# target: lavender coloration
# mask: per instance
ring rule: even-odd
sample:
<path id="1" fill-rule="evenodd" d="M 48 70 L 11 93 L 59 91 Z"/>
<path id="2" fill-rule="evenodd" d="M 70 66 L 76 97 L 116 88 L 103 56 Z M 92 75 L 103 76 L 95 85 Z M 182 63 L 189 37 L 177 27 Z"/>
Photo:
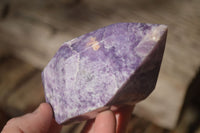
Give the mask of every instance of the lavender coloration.
<path id="1" fill-rule="evenodd" d="M 116 23 L 81 36 L 70 41 L 64 43 L 42 72 L 43 83 L 45 90 L 46 101 L 51 104 L 56 121 L 60 124 L 76 121 L 89 119 L 95 117 L 97 113 L 108 108 L 113 105 L 133 104 L 147 97 L 155 87 L 161 63 L 164 50 L 167 32 L 167 27 L 164 25 L 138 23 Z"/>

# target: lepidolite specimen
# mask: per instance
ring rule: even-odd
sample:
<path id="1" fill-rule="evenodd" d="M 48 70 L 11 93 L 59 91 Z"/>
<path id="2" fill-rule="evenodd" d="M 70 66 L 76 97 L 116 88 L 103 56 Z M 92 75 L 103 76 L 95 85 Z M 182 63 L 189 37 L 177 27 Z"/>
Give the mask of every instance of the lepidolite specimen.
<path id="1" fill-rule="evenodd" d="M 145 98 L 151 93 L 155 86 L 161 63 L 164 50 L 167 32 L 167 27 L 164 25 L 137 23 L 116 23 L 81 36 L 63 44 L 42 72 L 43 85 L 45 90 L 46 102 L 50 103 L 53 109 L 56 122 L 62 124 L 74 121 L 84 120 L 95 117 L 98 112 L 109 108 L 113 105 L 134 104 Z"/>

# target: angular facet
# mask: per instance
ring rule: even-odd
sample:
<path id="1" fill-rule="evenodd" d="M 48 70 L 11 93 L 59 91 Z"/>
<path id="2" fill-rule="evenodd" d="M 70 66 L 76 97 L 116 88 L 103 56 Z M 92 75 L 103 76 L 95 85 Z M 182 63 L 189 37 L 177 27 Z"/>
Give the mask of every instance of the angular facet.
<path id="1" fill-rule="evenodd" d="M 42 74 L 43 83 L 45 91 L 46 101 L 51 104 L 54 112 L 55 120 L 60 124 L 76 121 L 84 120 L 95 117 L 98 112 L 109 108 L 113 105 L 133 104 L 147 97 L 151 93 L 155 86 L 157 79 L 161 63 L 164 50 L 167 32 L 167 27 L 164 25 L 138 23 L 116 23 L 81 36 L 65 43 L 61 47 L 45 68 Z"/>

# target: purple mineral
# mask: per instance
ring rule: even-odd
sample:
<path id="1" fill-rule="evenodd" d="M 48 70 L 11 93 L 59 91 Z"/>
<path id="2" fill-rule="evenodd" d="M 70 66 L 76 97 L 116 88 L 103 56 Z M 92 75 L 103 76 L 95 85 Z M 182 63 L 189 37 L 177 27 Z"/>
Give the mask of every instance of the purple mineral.
<path id="1" fill-rule="evenodd" d="M 167 33 L 167 26 L 155 24 L 133 23 L 118 23 L 107 26 L 74 39 L 63 44 L 45 68 L 42 74 L 43 83 L 45 91 L 46 102 L 50 103 L 53 109 L 55 120 L 60 124 L 68 123 L 74 121 L 86 120 L 95 117 L 98 112 L 108 109 L 113 105 L 117 106 L 125 104 L 129 104 L 132 105 L 144 99 L 152 92 L 155 87 L 163 55 Z"/>

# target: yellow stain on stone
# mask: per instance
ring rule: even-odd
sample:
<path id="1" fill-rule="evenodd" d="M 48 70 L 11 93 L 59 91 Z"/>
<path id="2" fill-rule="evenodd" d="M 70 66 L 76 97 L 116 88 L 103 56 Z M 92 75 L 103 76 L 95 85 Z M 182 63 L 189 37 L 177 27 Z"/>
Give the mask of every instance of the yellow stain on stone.
<path id="1" fill-rule="evenodd" d="M 88 46 L 92 46 L 93 50 L 96 51 L 100 48 L 99 42 L 95 40 L 97 39 L 95 37 L 91 37 L 90 40 L 86 45 Z"/>
<path id="2" fill-rule="evenodd" d="M 93 44 L 92 46 L 93 50 L 97 51 L 100 47 L 100 45 L 98 44 Z"/>

